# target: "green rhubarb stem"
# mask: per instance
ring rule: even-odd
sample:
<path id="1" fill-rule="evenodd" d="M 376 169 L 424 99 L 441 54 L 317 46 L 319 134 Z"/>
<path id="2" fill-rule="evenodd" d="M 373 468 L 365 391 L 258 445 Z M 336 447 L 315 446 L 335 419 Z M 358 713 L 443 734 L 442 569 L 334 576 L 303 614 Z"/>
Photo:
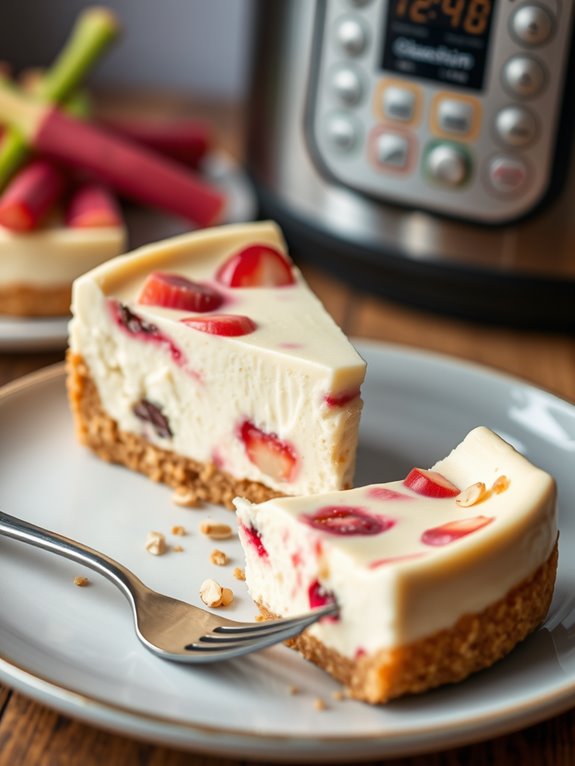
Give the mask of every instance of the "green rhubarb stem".
<path id="1" fill-rule="evenodd" d="M 38 87 L 37 98 L 43 102 L 51 104 L 59 104 L 71 95 L 93 67 L 104 51 L 117 36 L 119 31 L 118 21 L 111 11 L 102 7 L 93 7 L 85 10 L 79 17 L 64 48 L 52 66 L 46 73 Z M 2 188 L 16 171 L 27 159 L 29 155 L 28 142 L 18 129 L 10 128 L 6 133 L 0 145 L 0 188 Z"/>

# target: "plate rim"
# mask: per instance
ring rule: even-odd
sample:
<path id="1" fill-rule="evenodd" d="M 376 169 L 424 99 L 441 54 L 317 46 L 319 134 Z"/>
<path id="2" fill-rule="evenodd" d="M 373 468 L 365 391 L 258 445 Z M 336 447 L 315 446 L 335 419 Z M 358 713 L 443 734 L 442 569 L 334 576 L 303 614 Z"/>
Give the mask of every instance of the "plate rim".
<path id="1" fill-rule="evenodd" d="M 135 710 L 91 694 L 86 694 L 39 673 L 32 671 L 8 657 L 0 650 L 0 680 L 8 686 L 47 706 L 92 725 L 147 741 L 153 741 L 216 755 L 262 758 L 283 762 L 297 753 L 313 760 L 345 760 L 350 754 L 343 746 L 363 745 L 361 752 L 354 751 L 353 757 L 357 759 L 407 757 L 439 749 L 467 745 L 524 728 L 566 711 L 575 703 L 575 678 L 567 679 L 553 690 L 508 708 L 504 712 L 496 711 L 452 724 L 429 724 L 404 732 L 345 735 L 290 735 L 199 723 Z M 364 347 L 376 354 L 396 354 L 409 361 L 425 360 L 441 366 L 449 366 L 489 377 L 499 382 L 535 389 L 569 408 L 575 408 L 575 403 L 520 377 L 481 364 L 432 351 L 369 339 L 351 338 L 360 353 Z M 59 362 L 21 377 L 0 387 L 0 407 L 10 397 L 65 377 L 66 362 Z M 327 753 L 322 748 L 328 745 L 343 748 L 339 753 Z M 152 724 L 160 730 L 152 733 L 144 727 Z M 238 740 L 244 747 L 242 754 L 237 752 Z M 282 753 L 276 749 L 280 742 L 282 746 Z M 225 742 L 213 738 L 227 738 Z"/>

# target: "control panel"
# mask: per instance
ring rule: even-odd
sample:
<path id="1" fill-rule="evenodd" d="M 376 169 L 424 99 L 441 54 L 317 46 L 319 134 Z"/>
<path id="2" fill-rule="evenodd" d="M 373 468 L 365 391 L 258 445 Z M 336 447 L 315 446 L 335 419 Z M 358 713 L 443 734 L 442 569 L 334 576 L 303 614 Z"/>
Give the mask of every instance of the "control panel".
<path id="1" fill-rule="evenodd" d="M 318 0 L 307 123 L 313 155 L 327 174 L 345 186 L 388 201 L 484 223 L 505 223 L 527 213 L 545 194 L 551 177 L 571 36 L 574 0 Z"/>

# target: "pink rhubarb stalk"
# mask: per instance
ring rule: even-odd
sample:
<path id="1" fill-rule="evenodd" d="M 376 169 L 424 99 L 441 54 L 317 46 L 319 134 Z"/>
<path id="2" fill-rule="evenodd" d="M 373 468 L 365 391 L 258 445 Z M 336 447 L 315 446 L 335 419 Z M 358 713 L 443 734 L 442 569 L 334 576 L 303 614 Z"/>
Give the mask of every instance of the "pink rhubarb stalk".
<path id="1" fill-rule="evenodd" d="M 99 184 L 89 182 L 79 186 L 74 189 L 66 211 L 66 225 L 72 228 L 117 227 L 123 224 L 121 213 L 115 198 L 107 188 Z"/>
<path id="2" fill-rule="evenodd" d="M 0 224 L 7 228 L 17 232 L 27 232 L 36 228 L 64 193 L 66 181 L 62 171 L 52 163 L 44 159 L 39 159 L 33 161 L 22 169 L 12 180 L 0 199 Z"/>

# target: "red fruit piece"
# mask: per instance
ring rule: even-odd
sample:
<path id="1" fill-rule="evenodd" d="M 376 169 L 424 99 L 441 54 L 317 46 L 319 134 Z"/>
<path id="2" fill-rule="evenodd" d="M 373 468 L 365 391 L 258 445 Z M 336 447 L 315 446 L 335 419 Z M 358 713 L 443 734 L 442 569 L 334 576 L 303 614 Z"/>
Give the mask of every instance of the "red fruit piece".
<path id="1" fill-rule="evenodd" d="M 360 396 L 360 389 L 356 388 L 346 392 L 335 395 L 336 394 L 326 394 L 324 398 L 325 403 L 330 407 L 342 407 Z"/>
<path id="2" fill-rule="evenodd" d="M 255 465 L 265 474 L 278 481 L 292 481 L 297 467 L 297 455 L 293 447 L 288 442 L 280 440 L 276 434 L 262 431 L 249 421 L 244 421 L 239 430 L 239 435 L 245 447 L 248 458 Z"/>
<path id="3" fill-rule="evenodd" d="M 243 315 L 222 314 L 220 315 L 212 315 L 204 317 L 189 317 L 181 319 L 180 321 L 196 330 L 210 334 L 229 337 L 246 335 L 251 333 L 257 329 L 256 323 L 248 317 Z"/>
<path id="4" fill-rule="evenodd" d="M 267 245 L 255 244 L 244 248 L 233 255 L 219 267 L 215 278 L 221 283 L 230 287 L 276 287 L 290 285 L 295 282 L 291 265 L 281 252 Z"/>
<path id="5" fill-rule="evenodd" d="M 370 487 L 367 493 L 370 498 L 383 501 L 400 500 L 414 500 L 411 496 L 386 487 L 378 486 Z"/>
<path id="6" fill-rule="evenodd" d="M 416 467 L 412 469 L 403 482 L 403 484 L 418 494 L 426 497 L 435 498 L 442 498 L 453 497 L 459 494 L 461 490 L 452 483 L 441 474 L 437 472 Z"/>
<path id="7" fill-rule="evenodd" d="M 421 540 L 424 544 L 432 546 L 441 546 L 446 545 L 479 529 L 491 523 L 494 519 L 492 517 L 479 516 L 470 518 L 451 521 L 440 526 L 428 529 L 421 535 Z"/>
<path id="8" fill-rule="evenodd" d="M 174 361 L 181 366 L 185 366 L 186 362 L 184 354 L 174 342 L 162 333 L 156 325 L 147 321 L 132 311 L 124 304 L 113 299 L 109 299 L 108 306 L 114 321 L 119 328 L 127 334 L 143 341 L 155 343 L 167 349 Z"/>
<path id="9" fill-rule="evenodd" d="M 314 580 L 309 587 L 308 592 L 309 604 L 311 609 L 318 608 L 335 602 L 335 595 L 330 591 L 326 590 L 322 584 L 318 580 Z M 339 615 L 331 615 L 323 619 L 327 621 L 336 622 L 340 620 Z"/>
<path id="10" fill-rule="evenodd" d="M 379 515 L 372 515 L 360 508 L 348 506 L 327 506 L 311 514 L 305 514 L 301 517 L 310 527 L 332 534 L 342 536 L 375 535 L 384 532 L 394 526 L 395 520 Z"/>
<path id="11" fill-rule="evenodd" d="M 147 277 L 138 300 L 140 304 L 158 306 L 186 311 L 203 312 L 213 311 L 223 303 L 223 296 L 213 288 L 205 284 L 194 282 L 179 274 L 160 272 L 153 272 Z"/>
<path id="12" fill-rule="evenodd" d="M 260 558 L 268 558 L 268 553 L 261 539 L 261 534 L 252 526 L 248 527 L 243 524 L 240 524 L 240 529 L 249 543 L 255 548 Z"/>
<path id="13" fill-rule="evenodd" d="M 150 423 L 158 436 L 162 438 L 169 438 L 173 436 L 168 419 L 163 413 L 160 407 L 145 399 L 142 399 L 133 406 L 132 410 L 135 416 L 144 421 Z"/>

